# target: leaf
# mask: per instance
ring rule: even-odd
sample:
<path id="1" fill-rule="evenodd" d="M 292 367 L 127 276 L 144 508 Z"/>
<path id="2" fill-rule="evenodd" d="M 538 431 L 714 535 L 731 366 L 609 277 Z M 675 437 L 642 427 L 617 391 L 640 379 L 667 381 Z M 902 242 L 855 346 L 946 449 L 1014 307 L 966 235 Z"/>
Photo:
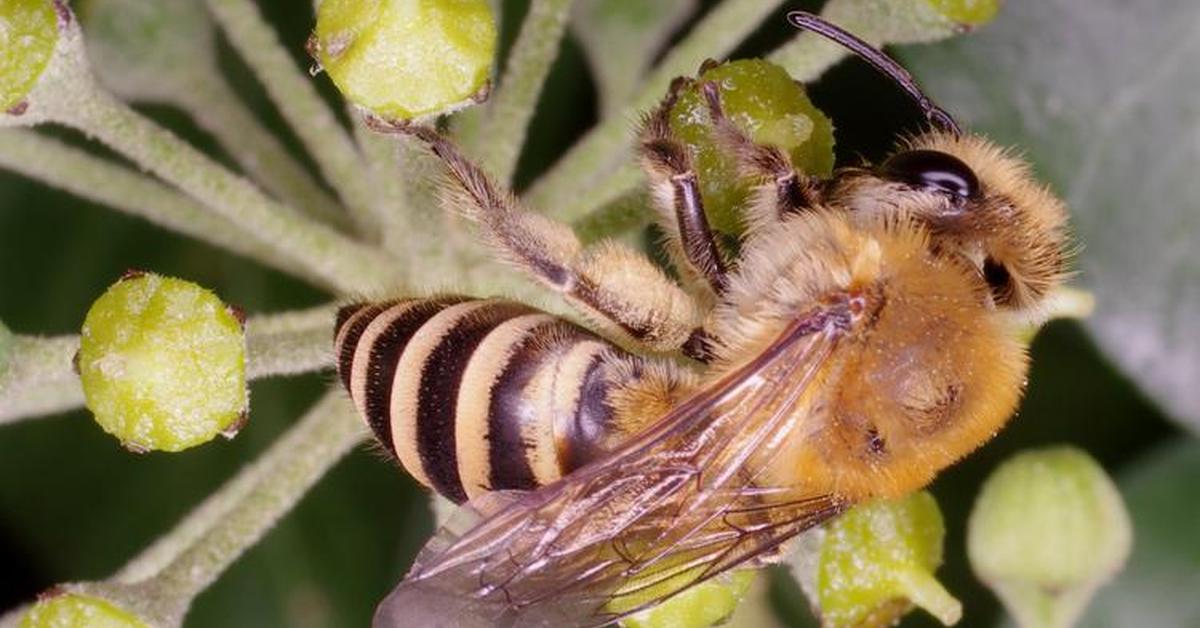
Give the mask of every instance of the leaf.
<path id="1" fill-rule="evenodd" d="M 1200 221 L 1200 177 L 1195 175 L 1200 156 L 1200 80 L 1194 61 L 1200 53 L 1200 4 L 1190 0 L 1158 0 L 1152 7 L 1122 0 L 1048 1 L 1028 0 L 1008 3 L 996 21 L 973 36 L 904 53 L 907 63 L 935 99 L 975 130 L 1026 152 L 1043 178 L 1067 199 L 1082 250 L 1079 257 L 1080 282 L 1095 292 L 1098 309 L 1087 325 L 1105 352 L 1170 414 L 1195 431 L 1200 431 L 1200 336 L 1193 327 L 1200 318 L 1200 264 L 1192 248 Z"/>
<path id="2" fill-rule="evenodd" d="M 576 5 L 572 18 L 573 31 L 581 43 L 597 81 L 603 109 L 605 115 L 619 111 L 633 95 L 650 63 L 672 34 L 695 9 L 696 0 L 656 0 L 652 2 L 641 0 L 580 0 Z"/>

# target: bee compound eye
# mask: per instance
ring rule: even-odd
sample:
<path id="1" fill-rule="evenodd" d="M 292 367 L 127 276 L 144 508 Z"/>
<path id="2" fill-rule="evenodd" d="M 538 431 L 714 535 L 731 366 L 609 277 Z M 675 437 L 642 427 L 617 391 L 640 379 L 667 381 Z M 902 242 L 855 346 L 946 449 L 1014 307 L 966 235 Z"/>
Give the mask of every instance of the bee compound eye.
<path id="1" fill-rule="evenodd" d="M 980 185 L 976 175 L 968 165 L 956 157 L 939 151 L 920 149 L 899 152 L 888 159 L 882 166 L 882 173 L 886 178 L 929 189 L 946 193 L 958 200 L 978 198 L 980 191 Z"/>

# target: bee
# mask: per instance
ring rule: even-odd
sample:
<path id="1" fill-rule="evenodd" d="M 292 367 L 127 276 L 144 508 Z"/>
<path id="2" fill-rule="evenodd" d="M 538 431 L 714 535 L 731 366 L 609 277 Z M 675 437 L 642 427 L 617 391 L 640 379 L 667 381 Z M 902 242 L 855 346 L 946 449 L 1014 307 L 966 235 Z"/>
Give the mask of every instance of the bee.
<path id="1" fill-rule="evenodd" d="M 426 144 L 448 173 L 443 202 L 471 219 L 498 254 L 559 294 L 597 325 L 600 334 L 516 302 L 447 296 L 350 305 L 339 311 L 335 341 L 340 377 L 374 434 L 414 478 L 463 506 L 426 546 L 407 576 L 376 610 L 375 626 L 539 626 L 604 625 L 732 568 L 771 561 L 785 541 L 867 499 L 897 497 L 927 485 L 935 474 L 989 440 L 1015 412 L 1029 362 L 1015 327 L 1038 314 L 1048 293 L 1063 281 L 1067 260 L 1066 209 L 1019 158 L 959 128 L 951 116 L 931 102 L 897 63 L 849 33 L 812 15 L 794 11 L 790 22 L 844 45 L 893 79 L 921 105 L 931 128 L 902 142 L 881 165 L 841 168 L 825 181 L 799 173 L 779 147 L 755 143 L 725 116 L 717 86 L 678 78 L 660 105 L 645 116 L 636 145 L 680 276 L 698 278 L 696 289 L 686 290 L 640 253 L 610 241 L 585 248 L 566 226 L 527 209 L 436 131 L 413 123 L 376 123 Z M 747 230 L 735 255 L 718 244 L 706 218 L 692 157 L 670 129 L 669 113 L 681 89 L 700 88 L 710 112 L 711 131 L 757 188 L 745 211 Z"/>

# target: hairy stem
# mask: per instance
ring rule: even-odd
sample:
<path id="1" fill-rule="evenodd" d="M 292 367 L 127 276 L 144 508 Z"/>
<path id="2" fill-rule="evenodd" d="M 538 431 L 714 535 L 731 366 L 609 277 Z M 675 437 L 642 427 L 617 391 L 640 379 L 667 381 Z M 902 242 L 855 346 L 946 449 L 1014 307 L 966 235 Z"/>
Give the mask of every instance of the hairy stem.
<path id="1" fill-rule="evenodd" d="M 340 227 L 348 226 L 348 220 L 339 203 L 318 184 L 317 179 L 289 154 L 281 142 L 262 126 L 221 75 L 205 72 L 202 79 L 193 82 L 190 89 L 180 93 L 177 104 L 189 113 L 199 125 L 211 133 L 247 174 L 273 195 L 321 221 Z"/>
<path id="2" fill-rule="evenodd" d="M 31 131 L 16 129 L 2 129 L 0 133 L 0 166 L 89 200 L 147 220 L 157 225 L 246 257 L 283 271 L 313 279 L 303 268 L 192 199 L 158 181 L 131 169 Z"/>
<path id="3" fill-rule="evenodd" d="M 335 307 L 330 304 L 302 311 L 254 317 L 247 322 L 247 377 L 253 379 L 323 370 L 333 365 L 331 330 L 333 326 Z"/>
<path id="4" fill-rule="evenodd" d="M 51 119 L 91 134 L 145 168 L 167 180 L 265 243 L 274 246 L 283 255 L 304 267 L 331 287 L 343 292 L 358 292 L 376 288 L 387 279 L 388 259 L 378 251 L 353 241 L 328 227 L 312 221 L 288 207 L 269 198 L 248 181 L 233 174 L 179 138 L 92 85 L 76 83 L 76 97 L 70 101 L 59 101 L 55 107 L 47 107 L 45 112 Z"/>
<path id="5" fill-rule="evenodd" d="M 533 0 L 508 60 L 506 69 L 497 91 L 481 114 L 483 119 L 474 132 L 461 139 L 471 153 L 477 156 L 481 163 L 498 181 L 507 182 L 511 179 L 545 80 L 561 45 L 573 0 Z"/>
<path id="6" fill-rule="evenodd" d="M 207 0 L 207 4 L 231 43 L 255 73 L 276 105 L 318 165 L 323 175 L 338 192 L 363 234 L 377 234 L 378 220 L 375 201 L 363 165 L 363 160 L 346 129 L 339 123 L 333 111 L 321 98 L 309 77 L 304 74 L 281 44 L 276 33 L 263 19 L 255 4 L 249 0 Z"/>
<path id="7" fill-rule="evenodd" d="M 351 405 L 337 393 L 329 392 L 295 426 L 252 464 L 244 469 L 195 510 L 170 532 L 123 568 L 116 578 L 127 582 L 136 575 L 155 573 L 149 578 L 136 586 L 163 608 L 174 609 L 177 614 L 170 623 L 178 624 L 194 597 L 200 593 L 290 510 L 318 479 L 365 437 L 366 433 Z"/>
<path id="8" fill-rule="evenodd" d="M 661 98 L 672 78 L 693 73 L 705 58 L 720 58 L 727 54 L 780 5 L 782 0 L 726 0 L 706 15 L 648 76 L 634 98 L 616 115 L 608 117 L 586 135 L 530 189 L 529 196 L 532 204 L 543 208 L 555 218 L 571 221 L 587 213 L 592 208 L 589 191 L 600 182 L 613 167 L 627 157 L 631 144 L 630 121 Z M 608 195 L 610 200 L 621 194 Z"/>
<path id="9" fill-rule="evenodd" d="M 78 376 L 71 363 L 81 340 L 76 334 L 45 338 L 19 335 L 12 338 L 7 358 L 0 366 L 0 424 L 26 418 L 71 410 L 82 406 L 84 399 Z M 247 322 L 247 377 L 254 379 L 327 369 L 333 362 L 330 347 L 334 305 L 325 305 L 301 311 L 252 317 Z"/>
<path id="10" fill-rule="evenodd" d="M 61 336 L 45 338 L 24 336 L 14 336 L 11 341 L 8 357 L 0 369 L 0 424 L 12 421 L 35 414 L 53 413 L 82 405 L 83 397 L 78 378 L 72 367 L 72 361 L 79 344 L 78 336 Z"/>

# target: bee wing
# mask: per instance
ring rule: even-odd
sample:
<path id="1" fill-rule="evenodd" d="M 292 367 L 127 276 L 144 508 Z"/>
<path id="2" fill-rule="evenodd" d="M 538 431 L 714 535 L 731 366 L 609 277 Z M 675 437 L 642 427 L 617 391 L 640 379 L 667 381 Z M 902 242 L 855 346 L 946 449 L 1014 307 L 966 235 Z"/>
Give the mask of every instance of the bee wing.
<path id="1" fill-rule="evenodd" d="M 656 603 L 699 582 L 773 550 L 792 536 L 839 513 L 845 505 L 836 497 L 801 486 L 769 487 L 755 481 L 788 437 L 796 438 L 803 419 L 794 412 L 849 323 L 847 312 L 821 309 L 796 321 L 763 353 L 677 406 L 652 427 L 606 457 L 534 492 L 489 494 L 472 501 L 424 548 L 410 573 L 378 607 L 373 626 L 556 626 L 601 625 Z"/>

